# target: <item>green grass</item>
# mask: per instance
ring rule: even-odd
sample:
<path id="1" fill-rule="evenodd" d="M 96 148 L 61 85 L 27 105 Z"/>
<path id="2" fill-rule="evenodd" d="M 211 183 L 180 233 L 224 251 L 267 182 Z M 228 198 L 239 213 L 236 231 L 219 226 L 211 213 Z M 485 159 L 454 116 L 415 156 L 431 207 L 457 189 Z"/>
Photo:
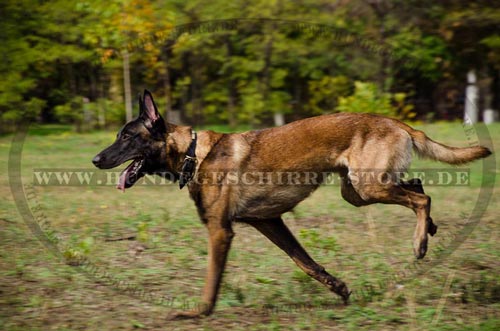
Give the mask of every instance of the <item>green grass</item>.
<path id="1" fill-rule="evenodd" d="M 115 289 L 102 276 L 103 271 L 127 285 L 176 298 L 174 305 L 178 308 L 198 302 L 203 285 L 206 266 L 206 233 L 185 190 L 180 191 L 176 185 L 152 186 L 136 186 L 123 194 L 111 186 L 53 187 L 35 186 L 31 207 L 38 203 L 69 265 L 49 252 L 35 237 L 17 211 L 10 191 L 7 165 L 11 136 L 0 137 L 1 194 L 0 207 L 0 330 L 99 330 L 103 329 L 124 330 L 146 329 L 217 330 L 224 328 L 239 330 L 493 330 L 499 329 L 500 261 L 498 222 L 500 203 L 497 185 L 484 216 L 465 241 L 450 255 L 440 259 L 440 244 L 446 248 L 475 206 L 484 175 L 488 185 L 492 185 L 493 172 L 483 173 L 481 161 L 470 165 L 471 185 L 461 187 L 428 186 L 425 191 L 433 198 L 432 215 L 439 228 L 437 235 L 430 240 L 428 256 L 420 264 L 437 260 L 438 264 L 424 274 L 408 279 L 394 278 L 409 269 L 414 261 L 411 246 L 415 218 L 411 211 L 397 206 L 377 205 L 356 209 L 341 199 L 338 186 L 323 186 L 291 213 L 285 215 L 285 221 L 314 258 L 334 275 L 343 278 L 354 292 L 351 305 L 345 306 L 322 286 L 301 272 L 287 256 L 248 226 L 236 225 L 234 240 L 217 309 L 213 316 L 199 321 L 166 322 L 171 308 L 144 301 L 124 291 Z M 78 135 L 66 126 L 33 127 L 25 142 L 22 157 L 22 177 L 25 184 L 31 183 L 35 168 L 92 168 L 91 157 L 114 140 L 115 132 L 95 132 Z M 465 146 L 468 139 L 459 123 L 437 123 L 417 126 L 434 139 L 452 145 Z M 97 279 L 90 278 L 78 265 L 78 257 L 86 257 L 99 271 Z M 416 159 L 412 167 L 450 168 L 445 165 Z M 488 126 L 494 145 L 500 143 L 500 124 Z M 106 239 L 133 236 L 133 240 L 108 241 Z"/>

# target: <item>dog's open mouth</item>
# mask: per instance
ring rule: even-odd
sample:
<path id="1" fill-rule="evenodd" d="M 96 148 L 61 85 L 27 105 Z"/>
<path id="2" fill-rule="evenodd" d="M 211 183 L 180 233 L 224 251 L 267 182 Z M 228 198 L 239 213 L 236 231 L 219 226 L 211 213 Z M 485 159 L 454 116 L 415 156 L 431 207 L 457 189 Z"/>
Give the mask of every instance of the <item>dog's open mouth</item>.
<path id="1" fill-rule="evenodd" d="M 144 163 L 144 159 L 135 159 L 121 172 L 118 184 L 117 183 L 117 188 L 124 192 L 126 188 L 130 187 L 140 178 L 144 175 L 141 171 L 141 169 Z"/>

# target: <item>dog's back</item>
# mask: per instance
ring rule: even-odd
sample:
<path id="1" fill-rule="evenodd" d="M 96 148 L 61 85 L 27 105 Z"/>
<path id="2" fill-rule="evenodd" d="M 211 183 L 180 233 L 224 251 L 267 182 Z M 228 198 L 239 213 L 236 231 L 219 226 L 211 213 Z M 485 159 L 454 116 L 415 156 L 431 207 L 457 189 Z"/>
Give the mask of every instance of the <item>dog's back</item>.
<path id="1" fill-rule="evenodd" d="M 339 113 L 310 118 L 293 122 L 284 126 L 235 134 L 225 135 L 212 151 L 207 166 L 201 165 L 200 170 L 206 172 L 227 171 L 236 170 L 234 179 L 230 180 L 231 188 L 227 190 L 231 208 L 230 214 L 245 218 L 269 218 L 278 216 L 292 209 L 297 204 L 312 193 L 330 172 L 339 172 L 350 181 L 361 172 L 370 171 L 384 173 L 395 179 L 398 173 L 407 169 L 412 159 L 412 149 L 421 155 L 449 163 L 461 163 L 489 155 L 489 150 L 482 147 L 454 148 L 437 143 L 427 138 L 423 132 L 415 130 L 398 120 L 370 114 Z M 369 195 L 360 188 L 357 194 L 369 200 Z"/>

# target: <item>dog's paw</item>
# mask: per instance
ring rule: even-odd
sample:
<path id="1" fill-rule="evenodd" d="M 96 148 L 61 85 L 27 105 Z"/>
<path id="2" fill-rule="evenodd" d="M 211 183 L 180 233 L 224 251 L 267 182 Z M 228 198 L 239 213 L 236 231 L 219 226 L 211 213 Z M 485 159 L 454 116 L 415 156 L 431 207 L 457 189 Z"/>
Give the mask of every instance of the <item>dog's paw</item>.
<path id="1" fill-rule="evenodd" d="M 421 240 L 415 240 L 413 250 L 414 248 L 414 253 L 417 259 L 421 259 L 425 256 L 427 251 L 428 243 L 427 235 L 426 234 L 425 239 Z"/>
<path id="2" fill-rule="evenodd" d="M 352 293 L 352 291 L 349 291 L 346 286 L 346 290 L 347 290 L 345 294 L 343 295 L 342 296 L 343 303 L 344 305 L 348 305 L 349 303 L 349 298 Z"/>
<path id="3" fill-rule="evenodd" d="M 172 320 L 170 321 L 177 320 L 192 319 L 204 317 L 206 315 L 201 314 L 197 311 L 178 311 L 172 313 L 167 316 L 167 320 Z"/>
<path id="4" fill-rule="evenodd" d="M 211 314 L 213 310 L 213 305 L 201 304 L 194 309 L 190 310 L 184 310 L 172 312 L 167 318 L 169 320 L 173 320 L 192 319 L 205 317 Z"/>

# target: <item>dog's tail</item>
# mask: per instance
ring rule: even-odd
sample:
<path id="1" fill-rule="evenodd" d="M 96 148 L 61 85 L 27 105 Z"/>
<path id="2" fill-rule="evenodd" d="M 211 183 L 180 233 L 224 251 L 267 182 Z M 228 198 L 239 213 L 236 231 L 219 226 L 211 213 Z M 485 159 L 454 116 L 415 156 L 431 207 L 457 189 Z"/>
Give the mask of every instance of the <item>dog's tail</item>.
<path id="1" fill-rule="evenodd" d="M 412 138 L 414 148 L 419 156 L 428 158 L 450 164 L 457 165 L 467 163 L 477 159 L 484 158 L 492 154 L 492 153 L 488 148 L 481 146 L 475 146 L 462 148 L 452 147 L 434 141 L 425 135 L 425 132 L 412 129 L 407 131 Z"/>

